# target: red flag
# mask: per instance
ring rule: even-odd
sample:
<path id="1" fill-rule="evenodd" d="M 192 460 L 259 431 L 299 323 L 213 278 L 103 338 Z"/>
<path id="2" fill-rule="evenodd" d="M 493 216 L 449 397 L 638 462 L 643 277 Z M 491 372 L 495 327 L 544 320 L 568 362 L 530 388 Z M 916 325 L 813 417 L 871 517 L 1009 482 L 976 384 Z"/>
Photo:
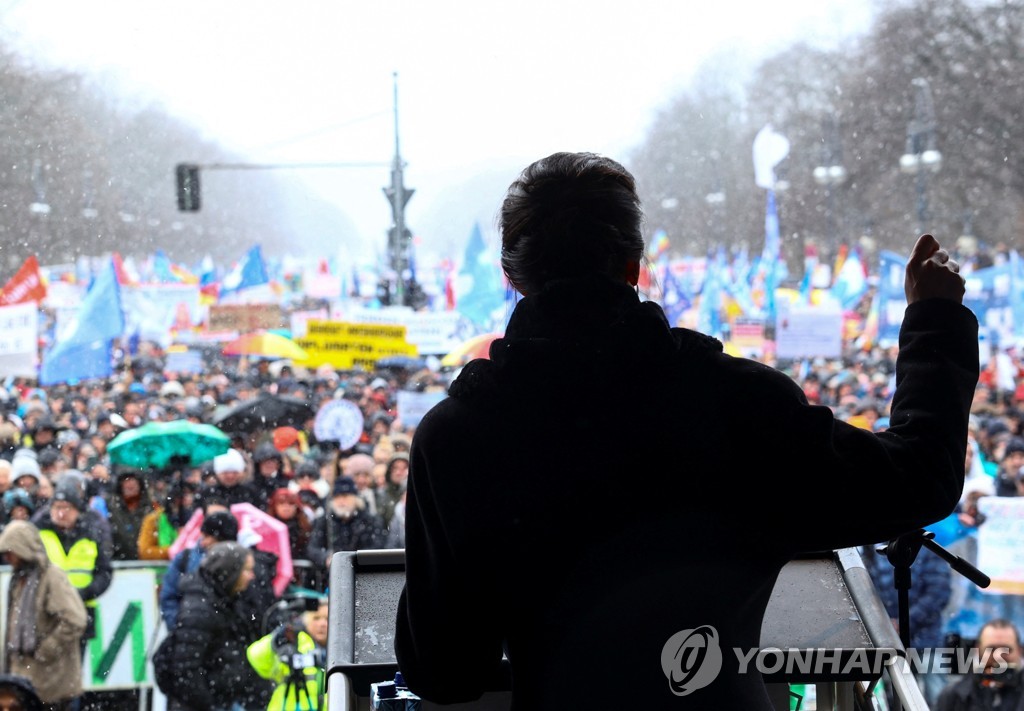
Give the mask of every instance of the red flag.
<path id="1" fill-rule="evenodd" d="M 33 255 L 27 258 L 25 262 L 15 275 L 6 283 L 0 293 L 0 306 L 7 306 L 34 301 L 38 303 L 46 297 L 46 289 L 39 271 L 37 258 Z"/>

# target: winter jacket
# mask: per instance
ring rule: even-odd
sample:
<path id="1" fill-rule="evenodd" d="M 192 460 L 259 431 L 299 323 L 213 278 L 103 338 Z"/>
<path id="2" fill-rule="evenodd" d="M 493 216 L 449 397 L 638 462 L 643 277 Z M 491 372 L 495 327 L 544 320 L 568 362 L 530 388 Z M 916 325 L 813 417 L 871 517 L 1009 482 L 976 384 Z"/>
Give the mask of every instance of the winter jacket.
<path id="1" fill-rule="evenodd" d="M 201 711 L 217 708 L 230 708 L 235 701 L 245 705 L 255 688 L 265 689 L 270 685 L 259 678 L 248 662 L 245 649 L 256 637 L 251 634 L 250 619 L 236 607 L 237 598 L 215 584 L 203 569 L 194 574 L 186 576 L 182 582 L 182 601 L 175 628 L 172 662 L 172 672 L 178 682 L 174 699 L 186 708 Z"/>
<path id="2" fill-rule="evenodd" d="M 780 570 L 795 554 L 873 543 L 936 521 L 951 513 L 962 492 L 969 411 L 978 376 L 977 321 L 968 308 L 949 300 L 929 299 L 908 305 L 902 325 L 890 429 L 877 435 L 837 420 L 828 407 L 812 406 L 794 380 L 769 366 L 724 354 L 720 341 L 670 325 L 657 303 L 641 303 L 632 289 L 602 276 L 556 281 L 519 301 L 503 337 L 490 346 L 490 359 L 469 362 L 442 401 L 423 418 L 413 439 L 406 516 L 406 588 L 399 603 L 395 645 L 398 663 L 411 690 L 436 703 L 475 700 L 497 672 L 504 652 L 511 664 L 513 708 L 536 710 L 565 707 L 567 679 L 594 681 L 594 694 L 586 694 L 589 708 L 772 709 L 759 673 L 742 673 L 734 649 L 757 650 L 763 616 Z M 701 627 L 722 649 L 722 667 L 701 689 L 686 689 L 677 643 Z M 628 492 L 640 481 L 660 494 L 647 506 L 631 506 Z"/>
<path id="3" fill-rule="evenodd" d="M 109 530 L 96 513 L 90 510 L 81 512 L 74 526 L 68 531 L 55 526 L 47 510 L 37 525 L 43 537 L 54 536 L 61 550 L 50 556 L 51 561 L 59 567 L 69 567 L 69 580 L 78 590 L 80 597 L 86 604 L 88 620 L 84 638 L 89 639 L 95 636 L 95 619 L 93 611 L 97 598 L 109 588 L 113 573 L 111 562 L 112 554 L 112 543 Z M 77 562 L 83 549 L 89 550 L 85 557 L 91 560 L 91 570 L 81 571 Z"/>
<path id="4" fill-rule="evenodd" d="M 329 504 L 325 515 L 315 520 L 308 547 L 308 558 L 314 565 L 322 567 L 330 556 L 339 551 L 353 551 L 365 549 L 380 549 L 386 545 L 386 533 L 382 519 L 359 508 L 347 522 L 337 515 Z"/>
<path id="5" fill-rule="evenodd" d="M 71 584 L 66 573 L 49 561 L 37 528 L 31 523 L 16 521 L 9 523 L 0 535 L 0 551 L 10 551 L 26 563 L 12 574 L 7 601 L 8 618 L 4 625 L 5 643 L 9 641 L 16 619 L 23 616 L 34 616 L 36 646 L 34 654 L 7 653 L 4 672 L 25 677 L 32 682 L 39 697 L 47 704 L 78 697 L 82 691 L 82 675 L 79 645 L 87 623 L 86 609 L 78 592 Z M 22 609 L 20 591 L 25 590 L 18 582 L 32 567 L 39 569 L 40 578 L 35 598 L 35 610 Z"/>
<path id="6" fill-rule="evenodd" d="M 113 547 L 112 556 L 114 560 L 140 560 L 139 549 L 139 538 L 141 534 L 143 522 L 147 515 L 154 511 L 153 505 L 147 494 L 143 493 L 141 500 L 134 509 L 128 509 L 121 498 L 115 495 L 109 501 L 109 520 Z"/>
<path id="7" fill-rule="evenodd" d="M 300 682 L 297 690 L 294 683 L 289 684 L 293 670 L 291 666 L 282 661 L 279 650 L 275 649 L 275 636 L 279 633 L 275 632 L 262 637 L 247 648 L 247 656 L 251 665 L 262 678 L 272 680 L 276 685 L 267 707 L 267 711 L 277 711 L 283 708 L 296 711 L 318 711 L 319 695 L 322 695 L 323 669 L 316 666 L 307 666 L 298 671 L 305 682 L 305 693 Z M 306 631 L 299 631 L 296 638 L 295 649 L 299 654 L 309 654 L 318 650 L 314 641 Z"/>
<path id="8" fill-rule="evenodd" d="M 1024 697 L 1021 675 L 1019 670 L 1008 683 L 1001 688 L 982 686 L 976 676 L 967 676 L 943 689 L 939 696 L 935 707 L 937 711 L 991 711 L 995 709 L 1006 709 L 1006 711 L 1015 711 L 1020 708 Z"/>
<path id="9" fill-rule="evenodd" d="M 168 560 L 170 546 L 177 537 L 177 531 L 168 520 L 162 507 L 158 506 L 146 514 L 142 520 L 138 538 L 138 559 L 143 560 Z M 166 540 L 162 546 L 161 542 L 161 525 L 167 530 Z"/>
<path id="10" fill-rule="evenodd" d="M 172 560 L 165 570 L 159 592 L 159 606 L 162 617 L 168 629 L 173 629 L 176 623 L 182 597 L 181 585 L 183 576 L 197 572 L 204 556 L 207 551 L 198 543 L 180 551 Z"/>

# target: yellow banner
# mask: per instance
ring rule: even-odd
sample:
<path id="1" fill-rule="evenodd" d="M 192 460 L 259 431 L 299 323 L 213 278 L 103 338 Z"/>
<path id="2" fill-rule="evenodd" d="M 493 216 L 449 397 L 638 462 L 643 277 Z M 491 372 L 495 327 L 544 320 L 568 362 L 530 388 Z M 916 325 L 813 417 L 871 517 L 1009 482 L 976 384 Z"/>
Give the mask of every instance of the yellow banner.
<path id="1" fill-rule="evenodd" d="M 391 356 L 403 355 L 414 356 L 418 355 L 416 346 L 406 341 L 407 328 L 403 325 L 374 324 L 316 320 L 309 320 L 307 324 L 307 335 L 295 341 L 309 354 L 309 359 L 299 364 L 311 368 L 326 364 L 336 369 L 347 370 L 359 367 L 372 369 L 377 360 Z"/>

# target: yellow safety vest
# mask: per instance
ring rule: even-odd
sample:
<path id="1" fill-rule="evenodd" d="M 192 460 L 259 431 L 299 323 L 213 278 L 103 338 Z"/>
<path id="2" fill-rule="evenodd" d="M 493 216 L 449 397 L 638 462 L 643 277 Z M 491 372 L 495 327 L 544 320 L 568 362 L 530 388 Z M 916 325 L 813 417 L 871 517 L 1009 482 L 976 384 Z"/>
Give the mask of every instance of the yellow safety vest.
<path id="1" fill-rule="evenodd" d="M 41 530 L 40 534 L 49 560 L 66 572 L 71 583 L 76 589 L 82 589 L 88 586 L 92 581 L 95 568 L 95 563 L 98 556 L 98 547 L 95 541 L 83 538 L 75 542 L 71 547 L 69 551 L 65 552 L 57 534 L 51 530 Z M 97 605 L 95 600 L 86 601 L 86 605 Z"/>

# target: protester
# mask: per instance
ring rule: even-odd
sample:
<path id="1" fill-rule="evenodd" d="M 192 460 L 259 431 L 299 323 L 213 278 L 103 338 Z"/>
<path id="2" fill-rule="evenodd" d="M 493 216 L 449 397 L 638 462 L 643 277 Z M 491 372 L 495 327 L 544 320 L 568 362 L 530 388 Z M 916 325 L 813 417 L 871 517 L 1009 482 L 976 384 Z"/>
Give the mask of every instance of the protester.
<path id="1" fill-rule="evenodd" d="M 213 458 L 213 471 L 216 478 L 215 483 L 203 486 L 196 495 L 196 503 L 201 506 L 205 500 L 212 497 L 222 500 L 230 506 L 237 503 L 247 503 L 262 508 L 264 503 L 261 493 L 250 483 L 244 481 L 247 468 L 244 456 L 237 449 L 231 448 L 226 453 Z"/>
<path id="2" fill-rule="evenodd" d="M 248 645 L 255 640 L 250 618 L 237 607 L 238 595 L 252 583 L 254 563 L 252 553 L 235 542 L 221 542 L 211 547 L 197 573 L 183 581 L 181 609 L 174 626 L 174 647 L 172 651 L 170 676 L 176 679 L 175 690 L 168 696 L 183 709 L 194 710 L 248 708 L 245 704 L 254 689 L 270 686 L 258 676 L 247 661 L 246 652 Z"/>
<path id="3" fill-rule="evenodd" d="M 77 484 L 69 480 L 56 488 L 49 510 L 42 513 L 37 524 L 48 557 L 55 566 L 67 572 L 69 579 L 86 605 L 87 619 L 86 629 L 82 637 L 82 653 L 86 641 L 95 637 L 95 615 L 96 601 L 110 586 L 112 579 L 112 544 L 109 531 L 100 525 L 97 515 L 93 512 L 87 511 L 82 494 Z"/>
<path id="4" fill-rule="evenodd" d="M 395 452 L 389 459 L 385 473 L 385 484 L 377 493 L 377 510 L 382 517 L 386 526 L 390 526 L 396 505 L 402 498 L 407 487 L 409 464 L 409 454 Z"/>
<path id="5" fill-rule="evenodd" d="M 182 577 L 198 570 L 206 554 L 215 544 L 223 542 L 236 542 L 238 534 L 238 523 L 234 516 L 225 509 L 217 510 L 209 508 L 201 525 L 199 540 L 193 546 L 183 549 L 173 558 L 165 571 L 159 594 L 159 604 L 161 615 L 168 629 L 174 629 L 182 597 Z"/>
<path id="6" fill-rule="evenodd" d="M 148 493 L 145 478 L 140 472 L 133 470 L 123 470 L 117 475 L 113 493 L 108 502 L 114 560 L 139 560 L 139 540 L 144 519 L 155 510 Z"/>
<path id="7" fill-rule="evenodd" d="M 196 486 L 186 481 L 180 481 L 171 485 L 163 495 L 163 505 L 157 505 L 143 518 L 138 539 L 139 559 L 144 560 L 167 560 L 169 556 L 169 549 L 176 540 L 179 532 L 192 515 Z"/>
<path id="8" fill-rule="evenodd" d="M 39 698 L 55 711 L 70 711 L 72 704 L 82 693 L 81 657 L 67 650 L 78 650 L 87 622 L 87 613 L 81 598 L 65 572 L 51 562 L 47 555 L 39 530 L 28 521 L 11 521 L 0 534 L 0 552 L 13 571 L 7 594 L 7 622 L 4 635 L 5 651 L 3 672 L 24 677 L 30 680 Z"/>
<path id="9" fill-rule="evenodd" d="M 720 341 L 692 331 L 671 328 L 658 304 L 640 301 L 635 291 L 645 250 L 641 232 L 642 215 L 633 177 L 619 164 L 593 154 L 560 154 L 535 162 L 512 185 L 501 208 L 502 266 L 512 287 L 523 295 L 488 360 L 472 360 L 415 431 L 406 514 L 406 587 L 399 605 L 395 643 L 399 667 L 412 691 L 437 704 L 474 700 L 498 670 L 505 650 L 512 667 L 512 706 L 534 709 L 561 708 L 567 697 L 566 679 L 600 680 L 601 707 L 772 709 L 757 670 L 741 673 L 732 648 L 757 650 L 765 608 L 780 570 L 795 554 L 872 543 L 934 522 L 951 513 L 962 491 L 969 410 L 978 376 L 977 319 L 962 305 L 964 279 L 933 237 L 925 234 L 914 245 L 905 272 L 906 308 L 888 431 L 878 434 L 841 422 L 827 408 L 809 405 L 792 378 L 763 364 L 723 354 Z M 713 631 L 723 659 L 718 676 L 686 696 L 680 640 L 698 628 Z M 638 506 L 622 503 L 632 477 L 657 494 Z M 728 452 L 755 452 L 759 466 Z M 743 495 L 722 496 L 723 481 Z"/>
<path id="10" fill-rule="evenodd" d="M 330 565 L 331 556 L 336 552 L 383 548 L 386 544 L 386 532 L 381 518 L 368 513 L 362 503 L 353 480 L 347 477 L 340 477 L 335 481 L 330 503 L 325 514 L 314 522 L 308 549 L 308 557 L 314 565 L 323 568 Z"/>

